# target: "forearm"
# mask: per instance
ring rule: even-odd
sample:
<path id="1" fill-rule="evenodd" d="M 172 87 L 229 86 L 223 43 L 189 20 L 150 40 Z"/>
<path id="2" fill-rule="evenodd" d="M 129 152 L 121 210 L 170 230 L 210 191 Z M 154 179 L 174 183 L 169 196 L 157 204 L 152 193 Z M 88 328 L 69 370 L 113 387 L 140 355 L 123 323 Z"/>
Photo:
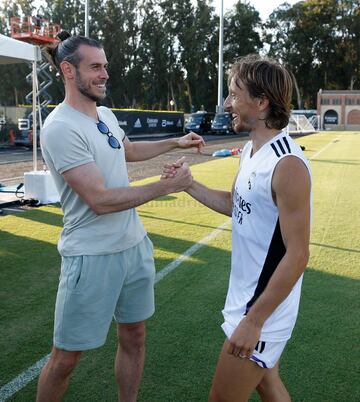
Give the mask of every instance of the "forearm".
<path id="1" fill-rule="evenodd" d="M 156 198 L 168 194 L 172 191 L 168 185 L 162 181 L 158 181 L 156 182 L 140 186 L 122 188 L 104 189 L 94 194 L 88 201 L 89 204 L 96 214 L 100 215 L 110 213 L 117 212 L 133 208 L 143 204 Z"/>
<path id="2" fill-rule="evenodd" d="M 199 202 L 211 209 L 215 211 L 223 214 L 228 216 L 232 216 L 232 200 L 231 193 L 226 191 L 217 190 L 211 189 L 196 181 L 193 181 L 192 185 L 185 191 Z"/>
<path id="3" fill-rule="evenodd" d="M 287 297 L 304 271 L 308 260 L 308 256 L 306 252 L 302 253 L 298 252 L 296 257 L 285 254 L 268 283 L 265 289 L 251 308 L 247 315 L 247 318 L 255 323 L 259 326 L 262 326 L 266 320 L 273 312 Z"/>
<path id="4" fill-rule="evenodd" d="M 155 141 L 144 141 L 134 142 L 131 144 L 131 148 L 126 150 L 126 160 L 129 162 L 142 161 L 150 159 L 167 152 L 179 146 L 177 139 L 165 139 L 167 140 Z"/>

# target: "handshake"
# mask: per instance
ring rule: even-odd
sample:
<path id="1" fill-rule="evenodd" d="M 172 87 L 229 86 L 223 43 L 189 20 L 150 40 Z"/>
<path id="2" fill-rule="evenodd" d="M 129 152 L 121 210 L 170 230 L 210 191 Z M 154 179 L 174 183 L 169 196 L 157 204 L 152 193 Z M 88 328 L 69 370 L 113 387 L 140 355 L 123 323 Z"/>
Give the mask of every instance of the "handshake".
<path id="1" fill-rule="evenodd" d="M 163 171 L 161 177 L 162 182 L 167 184 L 170 193 L 175 192 L 180 192 L 188 189 L 193 183 L 193 179 L 188 163 L 185 162 L 185 156 L 173 163 L 164 165 Z"/>

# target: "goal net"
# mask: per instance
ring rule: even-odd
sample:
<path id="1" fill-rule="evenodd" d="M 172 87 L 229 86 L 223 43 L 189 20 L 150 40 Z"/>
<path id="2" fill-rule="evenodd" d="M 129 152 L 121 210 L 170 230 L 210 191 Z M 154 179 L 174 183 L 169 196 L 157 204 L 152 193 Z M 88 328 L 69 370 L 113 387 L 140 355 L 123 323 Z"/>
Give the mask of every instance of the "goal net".
<path id="1" fill-rule="evenodd" d="M 312 116 L 309 120 L 305 115 L 297 114 L 292 114 L 290 117 L 289 121 L 289 125 L 287 127 L 287 131 L 291 134 L 303 134 L 312 133 L 318 130 L 316 129 L 318 128 L 313 127 L 318 125 L 317 116 Z M 315 117 L 315 119 L 311 118 Z"/>

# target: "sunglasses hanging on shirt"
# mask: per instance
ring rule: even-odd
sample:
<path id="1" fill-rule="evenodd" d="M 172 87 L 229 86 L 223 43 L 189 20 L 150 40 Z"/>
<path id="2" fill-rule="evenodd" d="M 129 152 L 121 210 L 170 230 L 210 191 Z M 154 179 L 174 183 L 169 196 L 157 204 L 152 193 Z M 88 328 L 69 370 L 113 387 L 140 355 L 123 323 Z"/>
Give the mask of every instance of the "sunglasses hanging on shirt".
<path id="1" fill-rule="evenodd" d="M 121 146 L 118 140 L 111 132 L 108 127 L 103 121 L 99 120 L 100 121 L 96 124 L 98 129 L 102 134 L 107 135 L 108 139 L 109 146 L 115 149 L 121 149 Z"/>

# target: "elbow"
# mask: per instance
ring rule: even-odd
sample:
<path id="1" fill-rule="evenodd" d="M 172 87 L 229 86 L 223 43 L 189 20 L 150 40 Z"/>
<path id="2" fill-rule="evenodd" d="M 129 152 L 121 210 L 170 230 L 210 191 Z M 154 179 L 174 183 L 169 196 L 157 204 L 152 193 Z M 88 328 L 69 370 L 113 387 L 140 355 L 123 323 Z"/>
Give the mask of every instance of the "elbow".
<path id="1" fill-rule="evenodd" d="M 97 215 L 102 215 L 106 213 L 105 210 L 102 205 L 94 202 L 92 202 L 88 204 L 91 210 Z"/>
<path id="2" fill-rule="evenodd" d="M 103 215 L 109 212 L 105 205 L 99 197 L 94 196 L 90 199 L 89 199 L 86 201 L 91 210 L 97 215 Z"/>
<path id="3" fill-rule="evenodd" d="M 298 251 L 296 259 L 298 268 L 299 268 L 299 271 L 302 272 L 306 269 L 309 259 L 310 255 L 309 248 L 307 247 Z"/>

